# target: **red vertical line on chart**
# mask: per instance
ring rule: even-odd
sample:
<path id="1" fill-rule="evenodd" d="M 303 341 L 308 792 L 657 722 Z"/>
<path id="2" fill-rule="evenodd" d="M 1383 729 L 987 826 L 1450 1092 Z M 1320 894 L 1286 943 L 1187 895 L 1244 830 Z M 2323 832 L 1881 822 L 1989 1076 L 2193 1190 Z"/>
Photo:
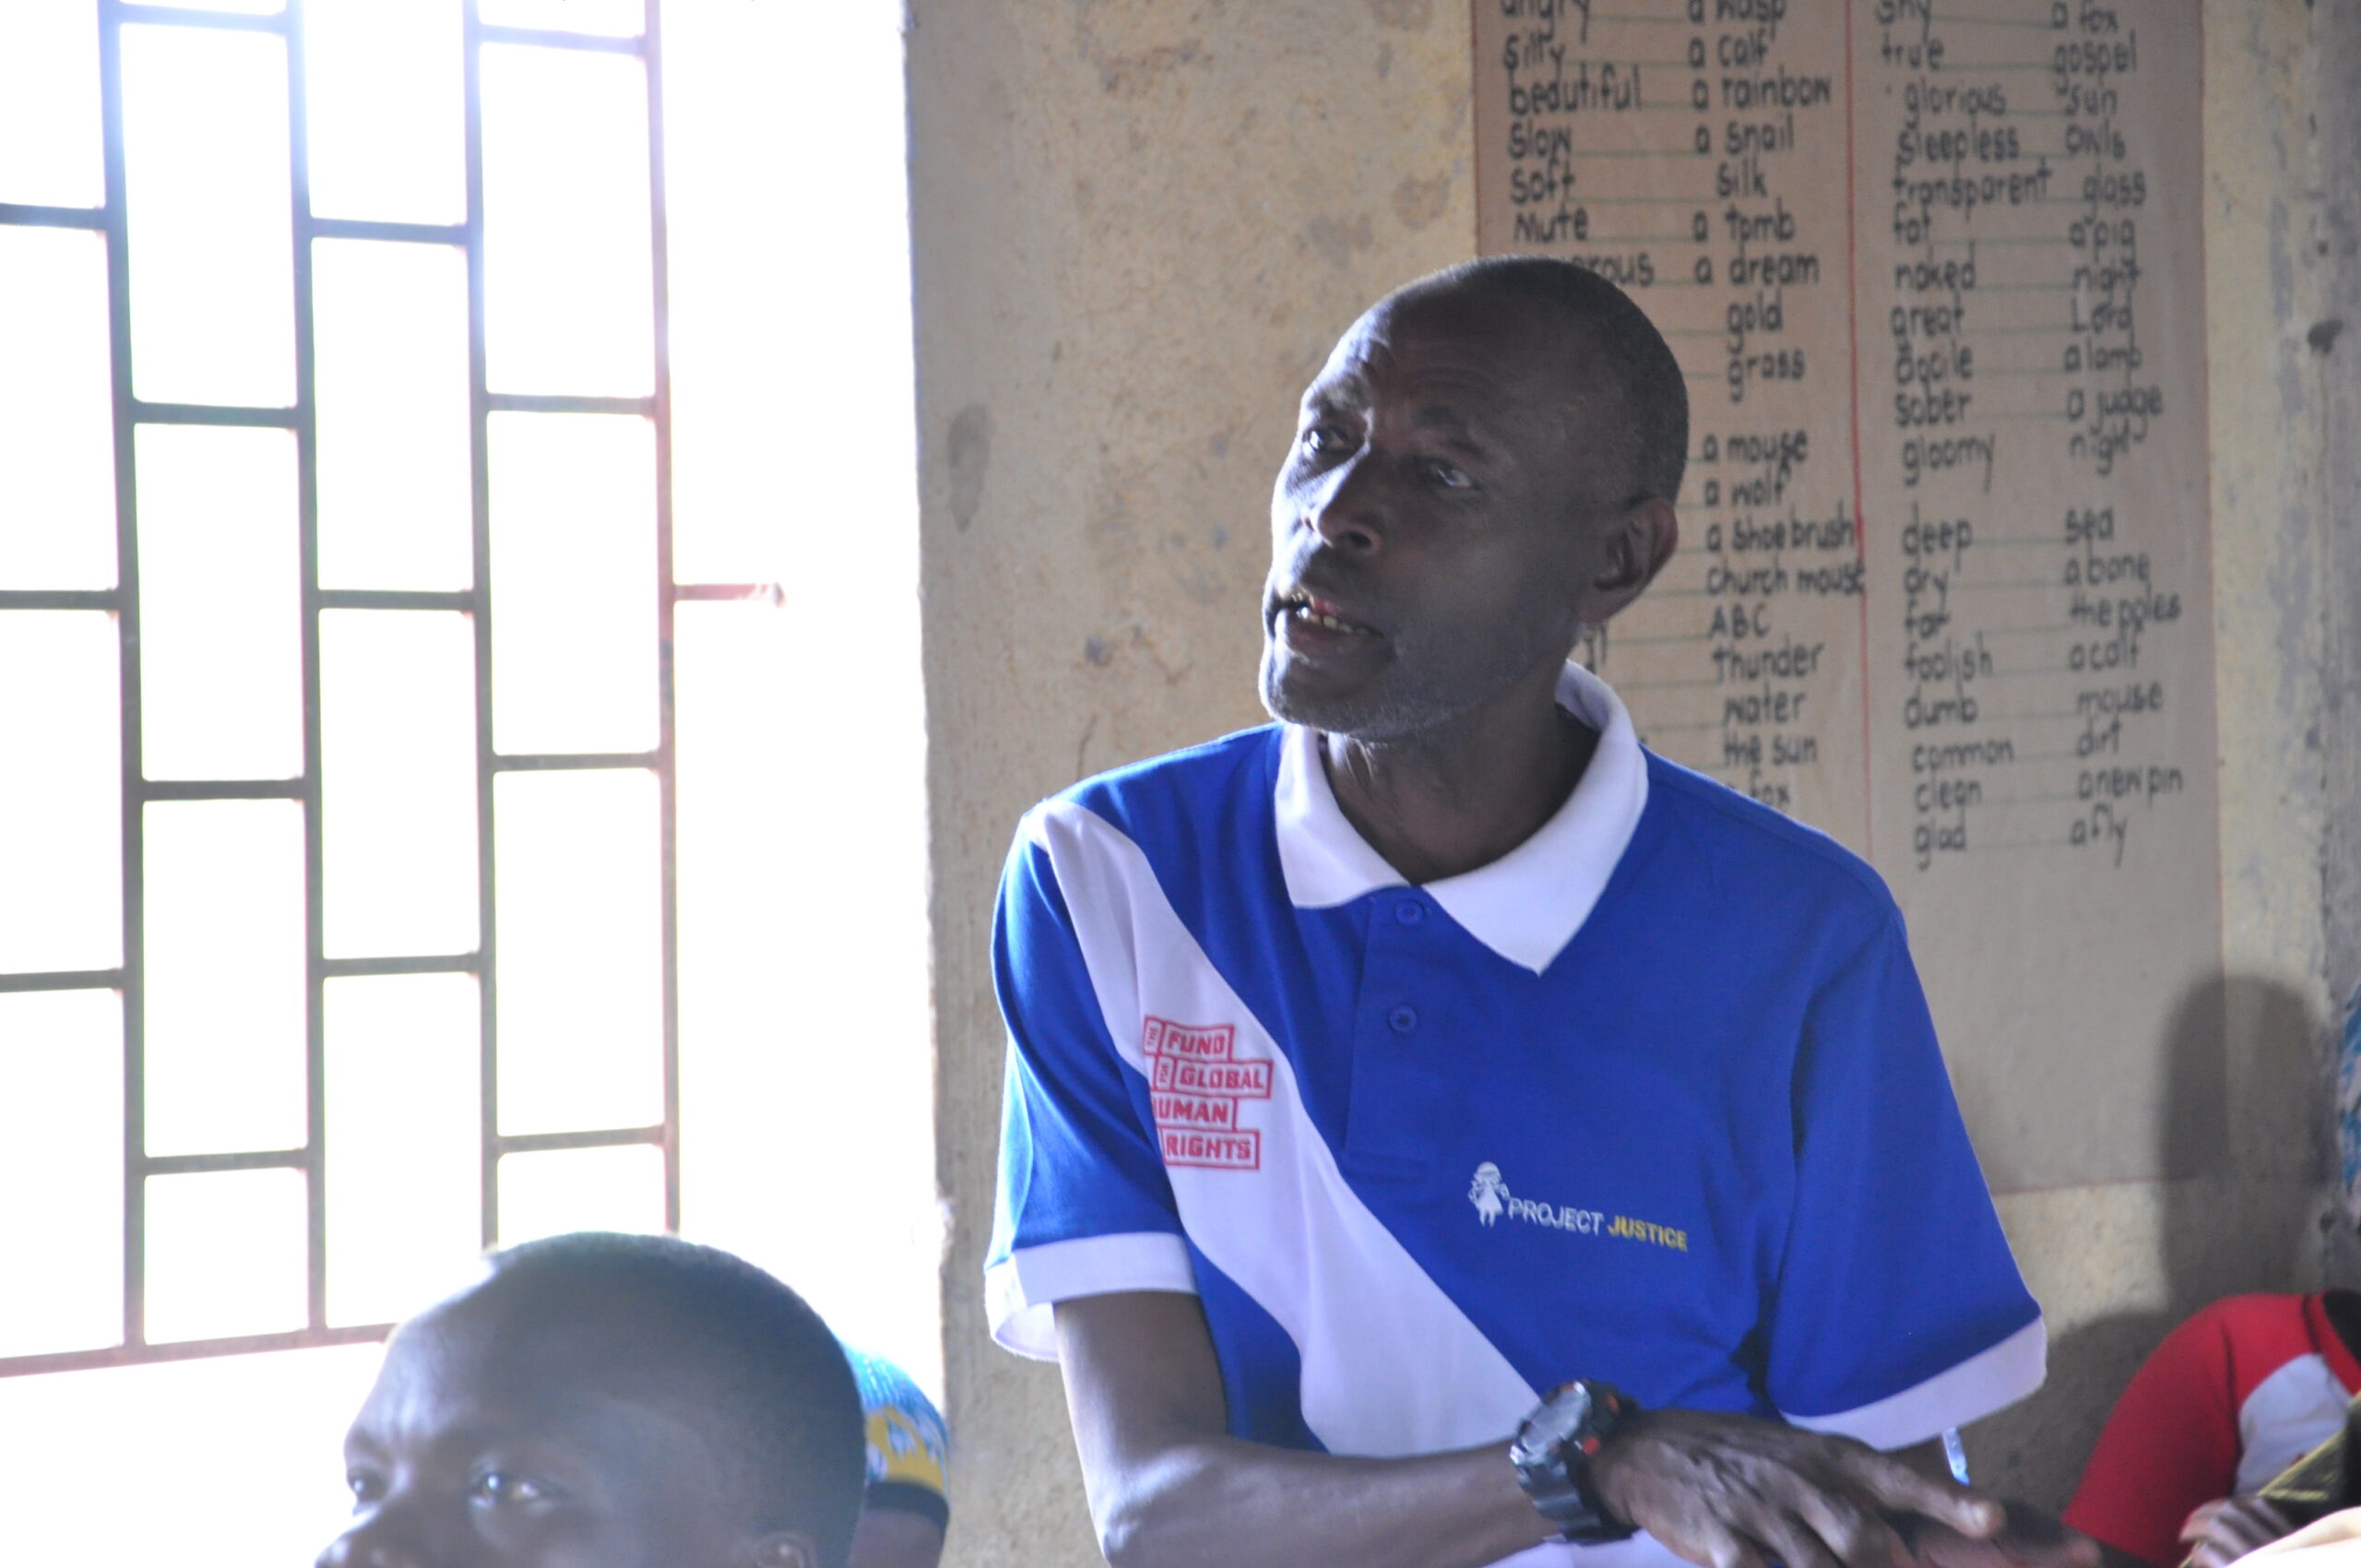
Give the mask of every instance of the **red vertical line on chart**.
<path id="1" fill-rule="evenodd" d="M 2206 102 L 2205 22 L 2201 6 L 2197 18 L 2197 103 Z M 2200 399 L 2199 407 L 2210 409 L 2211 353 L 2197 354 Z M 2207 552 L 2209 557 L 2213 545 L 2215 525 L 2211 508 L 2212 461 L 2209 449 L 2205 467 Z M 2227 908 L 2227 857 L 2215 856 L 2217 910 Z M 2193 177 L 2194 189 L 2208 190 L 2207 155 L 2202 136 L 2198 140 L 2198 165 Z M 2330 455 L 2334 425 L 2331 422 L 2324 423 L 2322 433 L 2324 457 Z M 2213 746 L 2219 754 L 2221 722 L 2218 702 L 2213 719 Z M 2214 591 L 2210 576 L 2208 582 L 2209 609 L 2214 609 Z"/>
<path id="2" fill-rule="evenodd" d="M 1851 450 L 1857 557 L 1862 567 L 1859 615 L 1860 628 L 1862 764 L 1864 785 L 1864 859 L 1874 859 L 1874 826 L 1869 663 L 1869 581 L 1866 566 L 1866 526 L 1862 461 L 1863 432 L 1859 410 L 1859 386 L 1857 271 L 1857 152 L 1855 137 L 1856 63 L 1853 34 L 1853 0 L 1845 0 L 1843 68 L 1845 83 L 1847 324 L 1851 421 Z"/>
<path id="3" fill-rule="evenodd" d="M 1484 160 L 1478 155 L 1471 160 L 1470 184 L 1470 256 L 1480 257 L 1485 255 L 1483 237 L 1482 197 L 1484 187 Z M 1471 83 L 1480 83 L 1486 78 L 1480 30 L 1471 22 L 1470 30 Z M 1475 125 L 1477 113 L 1472 94 L 1468 113 L 1470 125 Z"/>

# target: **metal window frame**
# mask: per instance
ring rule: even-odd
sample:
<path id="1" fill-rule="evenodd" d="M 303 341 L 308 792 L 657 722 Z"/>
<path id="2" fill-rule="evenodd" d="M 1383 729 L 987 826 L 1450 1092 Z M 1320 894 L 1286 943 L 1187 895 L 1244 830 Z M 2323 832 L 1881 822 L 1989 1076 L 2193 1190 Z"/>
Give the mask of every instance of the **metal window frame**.
<path id="1" fill-rule="evenodd" d="M 680 1226 L 678 932 L 673 606 L 678 600 L 778 600 L 776 585 L 674 584 L 671 576 L 671 410 L 659 0 L 645 0 L 641 36 L 619 38 L 485 25 L 476 0 L 463 0 L 466 220 L 451 226 L 314 218 L 310 211 L 303 0 L 290 0 L 281 14 L 255 16 L 97 0 L 105 202 L 96 209 L 0 204 L 0 226 L 96 230 L 105 237 L 116 500 L 117 588 L 107 590 L 0 590 L 0 610 L 108 610 L 118 618 L 120 674 L 123 964 L 108 969 L 0 975 L 0 992 L 113 989 L 123 996 L 123 1310 L 121 1343 L 93 1349 L 0 1359 L 0 1377 L 364 1342 L 384 1337 L 391 1324 L 333 1325 L 327 1321 L 327 1148 L 323 1005 L 326 980 L 354 976 L 469 973 L 478 977 L 481 1006 L 481 1234 L 487 1248 L 498 1239 L 500 1159 L 512 1154 L 652 1144 L 662 1152 L 666 1228 Z M 133 396 L 120 30 L 126 25 L 229 29 L 281 37 L 288 73 L 296 392 L 291 409 L 145 403 Z M 518 1135 L 499 1133 L 494 778 L 504 771 L 642 768 L 657 775 L 659 804 L 662 1122 L 649 1126 Z M 486 383 L 481 56 L 487 43 L 627 54 L 641 61 L 647 97 L 654 385 L 647 398 L 561 397 L 493 392 Z M 304 747 L 303 776 L 294 779 L 150 781 L 142 774 L 135 428 L 143 423 L 287 428 L 297 443 Z M 144 811 L 149 801 L 285 799 L 302 802 L 305 828 L 306 1143 L 301 1147 L 156 1158 L 144 1151 Z M 493 748 L 489 416 L 504 411 L 632 413 L 650 420 L 655 436 L 658 741 L 653 752 L 590 754 L 502 754 Z M 312 246 L 328 237 L 461 247 L 467 268 L 473 588 L 455 592 L 323 589 L 318 581 Z M 474 634 L 479 946 L 471 954 L 329 958 L 324 954 L 319 628 L 324 611 L 464 611 Z M 307 1180 L 306 1326 L 291 1332 L 155 1344 L 145 1336 L 146 1180 L 154 1176 L 266 1169 L 298 1169 Z"/>

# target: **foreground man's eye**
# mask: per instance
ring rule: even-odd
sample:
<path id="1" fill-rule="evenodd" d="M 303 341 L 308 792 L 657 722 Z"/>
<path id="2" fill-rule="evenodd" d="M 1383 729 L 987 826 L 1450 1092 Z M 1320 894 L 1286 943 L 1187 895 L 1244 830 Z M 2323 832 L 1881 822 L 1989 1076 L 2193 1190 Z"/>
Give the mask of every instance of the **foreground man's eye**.
<path id="1" fill-rule="evenodd" d="M 1453 464 L 1440 459 L 1430 462 L 1427 466 L 1430 478 L 1440 486 L 1450 489 L 1464 489 L 1472 487 L 1472 478 L 1464 470 Z"/>
<path id="2" fill-rule="evenodd" d="M 356 1470 L 348 1472 L 347 1483 L 356 1503 L 367 1503 L 381 1500 L 386 1491 L 383 1477 L 374 1471 Z"/>
<path id="3" fill-rule="evenodd" d="M 1351 441 L 1343 433 L 1335 427 L 1323 425 L 1308 429 L 1299 439 L 1304 451 L 1315 456 L 1335 455 L 1348 448 Z"/>
<path id="4" fill-rule="evenodd" d="M 521 1504 L 549 1500 L 552 1494 L 541 1483 L 510 1472 L 489 1470 L 478 1476 L 469 1487 L 469 1495 L 476 1500 L 501 1505 Z"/>

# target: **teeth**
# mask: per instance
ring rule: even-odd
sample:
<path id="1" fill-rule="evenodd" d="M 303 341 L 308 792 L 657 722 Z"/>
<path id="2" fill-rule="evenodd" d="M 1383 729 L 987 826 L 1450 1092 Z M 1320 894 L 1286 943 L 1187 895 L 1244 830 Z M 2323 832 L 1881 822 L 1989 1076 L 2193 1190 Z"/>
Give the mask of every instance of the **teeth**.
<path id="1" fill-rule="evenodd" d="M 1311 608 L 1311 597 L 1300 589 L 1288 591 L 1281 597 L 1286 613 L 1309 624 L 1332 631 L 1352 635 L 1363 635 L 1363 629 Z"/>

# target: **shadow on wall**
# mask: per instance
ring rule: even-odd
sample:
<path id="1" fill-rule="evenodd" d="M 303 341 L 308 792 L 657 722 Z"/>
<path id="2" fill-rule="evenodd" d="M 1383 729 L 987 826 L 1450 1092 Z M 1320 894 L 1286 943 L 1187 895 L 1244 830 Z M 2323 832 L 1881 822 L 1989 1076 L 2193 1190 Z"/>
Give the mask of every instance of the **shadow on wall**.
<path id="1" fill-rule="evenodd" d="M 2320 1259 L 2342 1223 L 2332 1184 L 2333 1102 L 2324 1023 L 2298 992 L 2272 980 L 2231 975 L 2193 987 L 2176 1011 L 2166 1046 L 2172 1065 L 2160 1143 L 2158 1256 L 2153 1276 L 2127 1255 L 2120 1271 L 2157 1281 L 2163 1307 L 2096 1319 L 2052 1334 L 2047 1383 L 2035 1396 L 1976 1426 L 1969 1442 L 1976 1485 L 2056 1510 L 2069 1500 L 2107 1413 L 2137 1368 L 2171 1329 L 2207 1302 L 2233 1294 L 2317 1288 Z M 2098 1253 L 2112 1251 L 2103 1234 L 2088 1242 Z"/>

